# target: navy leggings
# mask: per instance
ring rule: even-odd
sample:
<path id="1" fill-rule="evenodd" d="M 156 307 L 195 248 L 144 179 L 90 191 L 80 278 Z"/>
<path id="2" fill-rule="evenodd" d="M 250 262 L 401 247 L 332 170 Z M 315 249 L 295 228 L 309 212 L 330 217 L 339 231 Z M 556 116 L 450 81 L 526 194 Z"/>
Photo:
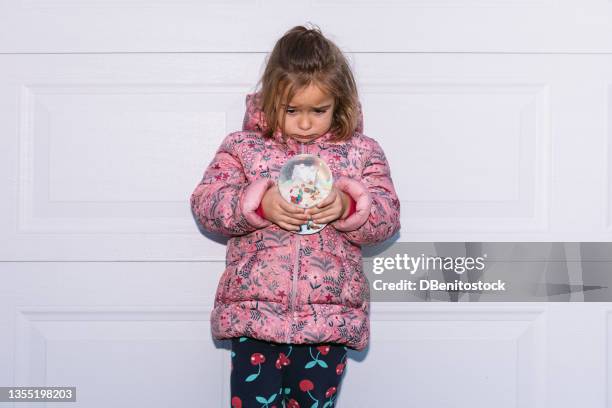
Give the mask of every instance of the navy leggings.
<path id="1" fill-rule="evenodd" d="M 319 408 L 334 408 L 347 362 L 347 347 L 341 344 L 284 344 L 268 342 L 248 337 L 231 338 L 232 349 L 231 354 L 231 408 L 309 408 L 315 405 Z"/>

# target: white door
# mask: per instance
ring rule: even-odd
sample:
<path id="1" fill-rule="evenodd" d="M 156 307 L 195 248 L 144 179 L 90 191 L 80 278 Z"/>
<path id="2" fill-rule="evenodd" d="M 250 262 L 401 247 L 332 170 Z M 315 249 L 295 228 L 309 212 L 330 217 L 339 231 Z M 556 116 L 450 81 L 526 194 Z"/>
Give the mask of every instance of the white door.
<path id="1" fill-rule="evenodd" d="M 273 42 L 294 25 L 314 22 L 349 55 L 359 86 L 366 134 L 379 141 L 387 154 L 402 207 L 400 242 L 609 241 L 612 234 L 610 139 L 612 65 L 611 4 L 603 1 L 536 0 L 314 1 L 291 6 L 279 1 L 143 1 L 13 0 L 0 3 L 0 273 L 0 386 L 77 386 L 77 403 L 53 403 L 58 407 L 229 407 L 229 342 L 213 342 L 208 321 L 217 282 L 224 267 L 225 243 L 198 232 L 187 200 L 224 136 L 241 127 L 245 94 L 253 91 Z M 372 339 L 366 352 L 351 352 L 338 407 L 364 408 L 396 406 L 558 408 L 611 406 L 611 309 L 608 303 L 451 303 L 447 302 L 389 303 L 372 303 Z"/>

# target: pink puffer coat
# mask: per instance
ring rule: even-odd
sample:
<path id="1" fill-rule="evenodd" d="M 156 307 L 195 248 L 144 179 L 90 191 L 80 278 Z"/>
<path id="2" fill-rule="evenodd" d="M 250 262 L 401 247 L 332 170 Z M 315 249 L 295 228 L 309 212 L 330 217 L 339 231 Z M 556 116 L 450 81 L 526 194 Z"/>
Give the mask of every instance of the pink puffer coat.
<path id="1" fill-rule="evenodd" d="M 223 141 L 190 198 L 191 206 L 197 218 L 205 229 L 228 237 L 225 269 L 218 284 L 211 320 L 213 338 L 220 339 L 247 336 L 271 342 L 298 344 L 338 343 L 357 350 L 365 349 L 369 340 L 369 284 L 362 270 L 361 246 L 377 244 L 391 237 L 400 229 L 400 207 L 384 152 L 375 140 L 362 134 L 362 121 L 349 141 L 331 143 L 329 132 L 309 143 L 301 143 L 289 138 L 285 143 L 278 129 L 272 139 L 263 139 L 261 131 L 265 125 L 263 114 L 255 105 L 255 93 L 246 96 L 247 109 L 242 130 L 230 133 Z M 300 235 L 283 229 L 258 215 L 256 211 L 266 190 L 275 185 L 282 165 L 298 152 L 320 156 L 332 170 L 335 186 L 349 194 L 356 202 L 356 212 L 345 219 L 333 221 L 316 234 Z"/>

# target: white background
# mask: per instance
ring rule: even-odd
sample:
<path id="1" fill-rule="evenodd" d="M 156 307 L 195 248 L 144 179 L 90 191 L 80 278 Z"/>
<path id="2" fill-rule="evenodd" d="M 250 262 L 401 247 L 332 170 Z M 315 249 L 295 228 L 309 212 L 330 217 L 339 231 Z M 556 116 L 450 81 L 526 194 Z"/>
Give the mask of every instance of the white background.
<path id="1" fill-rule="evenodd" d="M 229 343 L 211 340 L 209 318 L 217 281 L 224 267 L 225 243 L 199 233 L 188 200 L 223 137 L 242 126 L 245 94 L 252 91 L 274 42 L 292 26 L 312 21 L 347 53 L 357 79 L 364 112 L 365 134 L 379 141 L 387 154 L 401 203 L 401 241 L 609 241 L 612 236 L 610 121 L 612 87 L 612 2 L 601 0 L 380 0 L 312 0 L 293 7 L 279 1 L 247 0 L 198 2 L 191 0 L 13 0 L 0 3 L 0 386 L 77 385 L 77 403 L 47 404 L 56 407 L 224 407 L 229 405 Z M 403 407 L 612 407 L 611 308 L 609 303 L 372 303 L 371 346 L 363 353 L 351 351 L 339 408 Z"/>

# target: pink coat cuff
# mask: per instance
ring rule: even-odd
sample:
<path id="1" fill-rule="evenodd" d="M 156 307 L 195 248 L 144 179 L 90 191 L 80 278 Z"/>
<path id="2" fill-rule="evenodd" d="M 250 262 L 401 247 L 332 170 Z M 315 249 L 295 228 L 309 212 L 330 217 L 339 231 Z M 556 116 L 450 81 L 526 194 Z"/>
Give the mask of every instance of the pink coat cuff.
<path id="1" fill-rule="evenodd" d="M 241 209 L 242 213 L 249 224 L 256 228 L 263 228 L 272 224 L 269 220 L 265 219 L 258 215 L 257 210 L 266 192 L 271 186 L 275 185 L 275 181 L 273 179 L 265 178 L 261 178 L 254 181 L 247 186 L 244 192 L 241 203 Z"/>
<path id="2" fill-rule="evenodd" d="M 362 226 L 368 220 L 371 210 L 372 202 L 371 194 L 367 188 L 361 181 L 344 176 L 341 176 L 335 181 L 334 186 L 340 190 L 348 194 L 356 203 L 356 211 L 345 219 L 343 220 L 339 219 L 331 223 L 337 231 L 347 232 L 355 230 Z"/>

